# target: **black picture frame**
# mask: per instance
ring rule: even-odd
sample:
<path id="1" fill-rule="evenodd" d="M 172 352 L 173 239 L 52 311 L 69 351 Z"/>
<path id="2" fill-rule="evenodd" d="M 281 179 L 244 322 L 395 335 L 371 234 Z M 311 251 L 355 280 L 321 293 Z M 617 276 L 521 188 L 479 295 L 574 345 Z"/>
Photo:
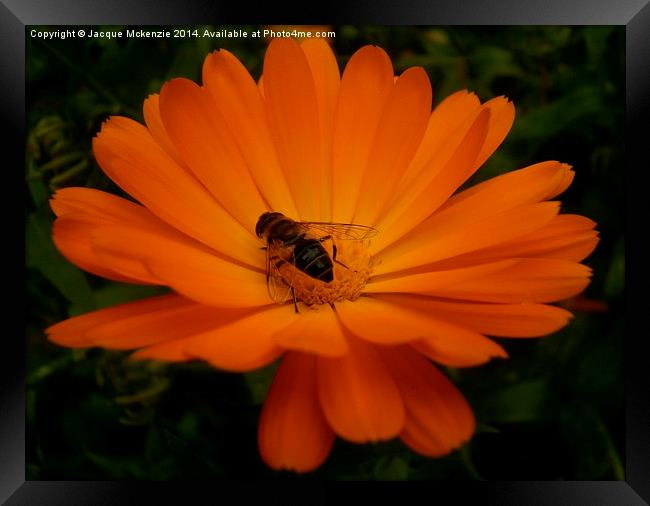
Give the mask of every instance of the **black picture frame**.
<path id="1" fill-rule="evenodd" d="M 69 0 L 64 1 L 2 0 L 0 7 L 0 72 L 2 116 L 5 128 L 5 175 L 17 175 L 16 187 L 23 187 L 20 177 L 24 158 L 25 124 L 25 25 L 167 24 L 230 23 L 251 22 L 268 23 L 414 25 L 624 25 L 626 33 L 626 75 L 627 237 L 626 274 L 627 316 L 625 351 L 626 418 L 626 482 L 504 482 L 442 483 L 421 491 L 432 501 L 446 497 L 461 502 L 479 500 L 488 504 L 512 504 L 625 505 L 648 504 L 650 497 L 650 390 L 643 346 L 645 339 L 640 320 L 647 311 L 647 298 L 641 297 L 647 272 L 644 268 L 644 228 L 640 222 L 650 207 L 640 180 L 650 166 L 647 143 L 650 79 L 650 4 L 645 0 L 582 0 L 569 2 L 565 0 L 477 0 L 413 1 L 365 0 L 346 5 L 311 4 L 309 14 L 290 5 L 250 2 L 185 1 Z M 324 491 L 306 496 L 300 486 L 284 491 L 276 484 L 192 484 L 190 494 L 187 485 L 180 483 L 72 482 L 25 481 L 25 424 L 24 347 L 17 333 L 5 333 L 5 345 L 0 356 L 0 500 L 10 505 L 113 504 L 228 502 L 226 496 L 236 497 L 239 504 L 255 499 L 281 503 L 331 503 L 344 487 L 303 481 L 304 485 Z M 374 484 L 362 492 L 390 500 L 408 500 L 419 496 L 418 491 L 405 495 L 406 487 Z M 17 236 L 9 249 L 16 252 L 16 268 L 5 271 L 20 272 L 25 260 L 21 247 L 22 225 L 17 225 Z M 5 193 L 5 225 L 15 220 L 10 191 Z M 11 309 L 5 313 L 21 314 Z"/>

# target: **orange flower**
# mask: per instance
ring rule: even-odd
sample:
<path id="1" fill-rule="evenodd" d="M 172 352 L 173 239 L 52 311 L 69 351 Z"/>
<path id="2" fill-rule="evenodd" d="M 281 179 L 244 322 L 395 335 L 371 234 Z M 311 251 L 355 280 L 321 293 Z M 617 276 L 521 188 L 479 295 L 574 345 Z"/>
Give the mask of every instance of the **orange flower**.
<path id="1" fill-rule="evenodd" d="M 143 103 L 146 126 L 124 117 L 110 117 L 93 143 L 95 157 L 105 173 L 140 204 L 89 188 L 69 188 L 58 191 L 52 200 L 55 244 L 68 259 L 89 272 L 117 281 L 168 286 L 174 293 L 93 312 L 58 323 L 47 330 L 51 341 L 69 347 L 99 346 L 117 350 L 137 349 L 132 357 L 173 361 L 200 359 L 228 371 L 250 371 L 282 358 L 262 412 L 259 427 L 259 448 L 263 459 L 272 469 L 313 470 L 327 458 L 336 435 L 356 443 L 399 438 L 417 453 L 433 457 L 446 454 L 470 439 L 476 426 L 472 410 L 458 390 L 431 362 L 457 367 L 474 366 L 508 354 L 488 337 L 535 337 L 553 333 L 567 324 L 572 313 L 548 303 L 575 296 L 588 286 L 591 270 L 580 263 L 598 243 L 593 221 L 577 215 L 560 215 L 556 197 L 570 185 L 574 174 L 568 165 L 554 161 L 535 164 L 455 193 L 501 143 L 513 123 L 514 106 L 502 96 L 481 104 L 476 95 L 462 90 L 446 98 L 431 113 L 431 86 L 423 68 L 410 68 L 397 77 L 384 50 L 370 45 L 354 53 L 341 77 L 331 48 L 321 40 L 273 39 L 266 52 L 262 82 L 256 83 L 236 57 L 224 49 L 208 55 L 203 66 L 203 87 L 185 79 L 173 79 Z M 341 242 L 343 259 L 358 264 L 348 270 L 336 264 L 334 284 L 297 288 L 300 309 L 271 302 L 266 288 L 266 257 L 254 228 L 260 215 L 270 209 L 300 221 L 350 222 L 375 227 L 380 233 L 360 251 Z M 305 306 L 310 289 L 334 304 Z"/>

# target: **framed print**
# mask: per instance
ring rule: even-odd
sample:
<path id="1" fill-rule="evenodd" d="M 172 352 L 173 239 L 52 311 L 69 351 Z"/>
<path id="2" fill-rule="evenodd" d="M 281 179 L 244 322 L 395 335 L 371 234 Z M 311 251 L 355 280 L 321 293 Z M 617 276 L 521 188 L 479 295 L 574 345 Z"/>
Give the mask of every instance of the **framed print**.
<path id="1" fill-rule="evenodd" d="M 9 174 L 19 173 L 25 221 L 20 225 L 26 309 L 24 340 L 9 332 L 2 388 L 2 500 L 10 504 L 83 504 L 96 501 L 181 500 L 187 479 L 209 495 L 217 483 L 225 495 L 299 501 L 303 490 L 322 490 L 316 501 L 332 503 L 345 482 L 363 482 L 364 493 L 403 494 L 402 483 L 434 482 L 444 496 L 502 504 L 644 504 L 649 498 L 647 381 L 637 322 L 643 312 L 643 241 L 634 224 L 648 207 L 637 178 L 648 160 L 640 140 L 647 108 L 649 6 L 631 0 L 616 7 L 581 5 L 462 4 L 359 5 L 299 17 L 288 11 L 219 3 L 154 4 L 6 2 L 2 8 L 4 104 L 8 126 Z"/>

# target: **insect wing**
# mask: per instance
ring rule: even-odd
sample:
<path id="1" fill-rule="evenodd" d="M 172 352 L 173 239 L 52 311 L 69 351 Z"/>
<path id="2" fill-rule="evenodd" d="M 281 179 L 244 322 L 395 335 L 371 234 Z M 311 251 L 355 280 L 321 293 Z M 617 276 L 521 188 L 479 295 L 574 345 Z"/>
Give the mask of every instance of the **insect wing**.
<path id="1" fill-rule="evenodd" d="M 357 241 L 369 239 L 377 235 L 378 231 L 371 227 L 362 225 L 341 223 L 317 222 L 299 222 L 298 224 L 305 232 L 310 233 L 318 232 L 317 235 L 326 236 L 328 235 L 341 240 L 357 240 Z"/>
<path id="2" fill-rule="evenodd" d="M 281 304 L 287 301 L 291 295 L 291 290 L 295 268 L 289 261 L 283 259 L 279 254 L 280 248 L 272 243 L 267 246 L 267 289 L 270 297 L 273 301 Z"/>

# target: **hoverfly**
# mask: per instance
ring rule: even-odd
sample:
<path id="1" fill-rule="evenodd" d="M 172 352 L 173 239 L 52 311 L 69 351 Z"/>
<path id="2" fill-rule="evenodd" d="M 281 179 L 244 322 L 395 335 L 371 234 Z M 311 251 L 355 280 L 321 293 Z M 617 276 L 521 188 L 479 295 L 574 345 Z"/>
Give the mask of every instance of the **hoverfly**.
<path id="1" fill-rule="evenodd" d="M 266 241 L 266 271 L 268 292 L 272 300 L 282 304 L 292 295 L 295 310 L 298 312 L 296 297 L 293 283 L 294 277 L 300 273 L 327 284 L 334 280 L 334 262 L 347 269 L 349 268 L 337 259 L 337 248 L 334 239 L 359 241 L 371 238 L 377 234 L 377 230 L 371 227 L 361 225 L 323 222 L 297 222 L 278 212 L 265 212 L 258 219 L 255 230 L 257 236 Z M 331 257 L 323 245 L 325 241 L 332 241 L 332 253 Z"/>

